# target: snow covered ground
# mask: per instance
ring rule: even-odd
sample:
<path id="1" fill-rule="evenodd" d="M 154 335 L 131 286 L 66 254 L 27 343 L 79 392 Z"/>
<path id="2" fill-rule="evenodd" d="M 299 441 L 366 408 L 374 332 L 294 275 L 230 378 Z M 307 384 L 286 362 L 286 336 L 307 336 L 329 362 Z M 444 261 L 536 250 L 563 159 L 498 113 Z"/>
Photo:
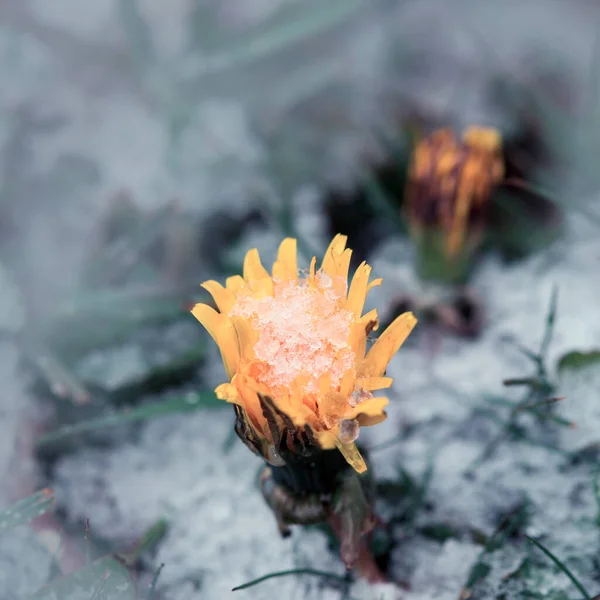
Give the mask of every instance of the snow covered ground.
<path id="1" fill-rule="evenodd" d="M 495 105 L 486 85 L 500 72 L 527 79 L 529 66 L 539 56 L 561 58 L 581 98 L 589 92 L 594 36 L 600 29 L 600 13 L 591 2 L 503 2 L 415 0 L 407 2 L 331 2 L 328 31 L 269 55 L 260 44 L 241 43 L 244 33 L 273 17 L 282 7 L 306 16 L 317 4 L 308 0 L 138 1 L 154 42 L 155 58 L 126 1 L 47 0 L 0 1 L 0 67 L 4 75 L 0 97 L 1 201 L 9 216 L 6 258 L 26 297 L 24 303 L 2 291 L 0 302 L 13 326 L 21 306 L 36 314 L 58 304 L 76 285 L 98 220 L 116 194 L 125 189 L 142 206 L 156 209 L 175 197 L 205 224 L 217 205 L 234 215 L 246 213 L 250 197 L 273 203 L 269 148 L 258 129 L 294 141 L 300 135 L 318 158 L 281 178 L 297 183 L 292 200 L 298 231 L 320 252 L 328 241 L 322 208 L 323 182 L 352 185 L 357 161 L 372 150 L 370 132 L 393 121 L 398 102 L 415 102 L 436 121 L 504 125 L 510 116 Z M 314 576 L 285 576 L 236 593 L 230 588 L 272 571 L 306 567 L 343 574 L 343 567 L 319 532 L 295 530 L 291 539 L 282 540 L 255 484 L 259 461 L 237 442 L 228 446 L 233 417 L 229 410 L 206 410 L 150 421 L 103 448 L 82 448 L 59 459 L 46 482 L 18 448 L 28 441 L 30 417 L 42 410 L 28 391 L 11 342 L 2 344 L 0 415 L 4 435 L 0 447 L 0 497 L 5 504 L 45 484 L 53 486 L 67 523 L 79 524 L 89 517 L 96 536 L 124 546 L 162 517 L 169 519 L 168 533 L 145 563 L 143 582 L 164 562 L 157 590 L 167 600 L 247 598 L 455 600 L 479 560 L 486 575 L 473 588 L 473 598 L 533 598 L 577 598 L 573 584 L 520 533 L 539 539 L 571 569 L 592 596 L 600 591 L 598 504 L 592 481 L 597 477 L 600 406 L 597 375 L 589 372 L 563 375 L 555 394 L 568 397 L 555 406 L 556 414 L 578 426 L 571 428 L 519 415 L 525 435 L 504 440 L 501 429 L 511 409 L 487 398 L 518 399 L 522 390 L 502 387 L 503 379 L 530 376 L 533 368 L 513 342 L 537 349 L 541 341 L 553 286 L 558 288 L 557 320 L 547 362 L 554 381 L 556 360 L 568 351 L 600 348 L 600 307 L 597 301 L 598 227 L 574 210 L 563 240 L 545 252 L 509 267 L 489 255 L 473 275 L 472 286 L 486 301 L 486 328 L 477 341 L 445 339 L 433 351 L 428 333 L 420 329 L 390 364 L 388 374 L 395 378 L 388 421 L 360 435 L 369 445 L 401 437 L 399 443 L 371 452 L 374 471 L 381 480 L 397 479 L 400 466 L 419 482 L 432 464 L 430 481 L 413 523 L 395 526 L 390 573 L 399 584 L 370 587 L 359 581 L 346 590 Z M 378 248 L 370 262 L 385 284 L 371 293 L 370 304 L 383 312 L 395 293 L 418 288 L 405 240 L 389 240 Z M 32 592 L 31 560 L 16 560 L 28 534 L 0 548 L 0 585 L 2 567 L 24 585 L 14 596 Z M 258 246 L 269 264 L 283 232 L 248 227 L 239 247 Z M 521 517 L 519 534 L 485 553 L 482 541 L 513 516 Z M 224 377 L 216 347 L 201 372 L 211 386 Z M 581 155 L 571 155 L 575 182 L 589 175 Z M 221 62 L 201 59 L 221 46 L 232 49 Z M 488 442 L 501 436 L 492 456 L 476 465 Z M 197 268 L 201 279 L 214 275 L 208 260 Z M 584 146 L 596 133 L 588 127 L 576 141 Z M 36 573 L 41 581 L 50 567 L 41 558 Z M 587 199 L 568 196 L 573 205 Z"/>

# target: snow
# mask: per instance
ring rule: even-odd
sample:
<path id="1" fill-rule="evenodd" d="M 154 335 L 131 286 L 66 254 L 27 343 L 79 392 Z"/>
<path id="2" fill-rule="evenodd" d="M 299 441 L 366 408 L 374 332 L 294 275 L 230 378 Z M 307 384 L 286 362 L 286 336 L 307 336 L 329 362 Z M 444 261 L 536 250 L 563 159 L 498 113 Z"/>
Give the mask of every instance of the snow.
<path id="1" fill-rule="evenodd" d="M 162 207 L 175 196 L 199 219 L 208 238 L 217 209 L 239 218 L 255 206 L 271 216 L 289 194 L 296 229 L 320 254 L 328 242 L 322 207 L 324 184 L 353 186 L 358 163 L 381 152 L 372 134 L 397 122 L 398 103 L 415 103 L 443 124 L 512 125 L 510 114 L 490 97 L 489 80 L 503 71 L 528 84 L 538 55 L 567 65 L 580 99 L 589 97 L 591 51 L 598 21 L 596 6 L 582 2 L 504 2 L 502 12 L 481 1 L 377 3 L 328 36 L 313 38 L 291 61 L 289 53 L 218 74 L 196 86 L 174 87 L 185 75 L 174 68 L 179 60 L 193 65 L 198 58 L 186 56 L 190 3 L 143 0 L 143 13 L 155 35 L 162 59 L 143 76 L 126 60 L 128 46 L 113 4 L 55 0 L 53 11 L 42 0 L 0 4 L 6 24 L 0 33 L 0 59 L 7 77 L 1 95 L 2 182 L 8 182 L 12 235 L 6 260 L 27 297 L 20 301 L 8 274 L 2 277 L 2 306 L 9 326 L 19 324 L 25 305 L 41 312 L 61 303 L 76 287 L 97 222 L 116 193 L 127 188 L 143 208 Z M 229 406 L 150 421 L 108 447 L 83 447 L 57 460 L 46 483 L 34 466 L 30 450 L 14 458 L 19 441 L 30 442 L 20 425 L 44 411 L 28 391 L 13 343 L 2 343 L 0 416 L 3 435 L 0 442 L 1 500 L 6 505 L 22 490 L 50 483 L 67 522 L 78 526 L 88 517 L 97 536 L 126 546 L 160 518 L 167 517 L 170 527 L 154 553 L 144 557 L 144 583 L 164 563 L 157 590 L 168 600 L 231 598 L 455 600 L 478 559 L 490 569 L 474 590 L 474 598 L 517 597 L 527 589 L 548 598 L 575 597 L 573 586 L 554 564 L 521 535 L 507 540 L 500 548 L 485 553 L 480 539 L 491 536 L 508 513 L 526 505 L 528 517 L 521 531 L 541 541 L 575 572 L 592 596 L 597 592 L 598 503 L 593 493 L 600 414 L 597 376 L 591 372 L 563 375 L 554 393 L 567 397 L 555 406 L 556 413 L 577 425 L 571 428 L 521 415 L 522 439 L 502 439 L 486 461 L 476 464 L 487 444 L 499 434 L 511 408 L 491 405 L 489 395 L 517 401 L 521 391 L 502 387 L 504 378 L 529 376 L 534 368 L 515 346 L 539 347 L 553 286 L 558 288 L 557 322 L 547 361 L 554 381 L 556 360 L 567 351 L 600 348 L 597 225 L 577 213 L 584 199 L 570 189 L 564 190 L 573 211 L 563 240 L 547 251 L 511 266 L 488 254 L 470 283 L 485 303 L 485 330 L 478 340 L 437 339 L 420 324 L 389 365 L 387 376 L 393 377 L 387 421 L 361 432 L 360 441 L 371 445 L 400 437 L 400 442 L 370 453 L 372 468 L 379 480 L 397 479 L 400 466 L 420 482 L 432 457 L 432 477 L 413 525 L 395 524 L 391 574 L 397 583 L 373 587 L 353 582 L 346 597 L 339 584 L 308 576 L 284 576 L 235 593 L 231 588 L 272 571 L 306 567 L 343 575 L 344 567 L 318 531 L 295 528 L 292 538 L 283 541 L 255 483 L 261 462 L 237 441 L 230 445 L 233 416 Z M 407 240 L 386 240 L 369 258 L 374 277 L 384 277 L 383 285 L 370 291 L 367 306 L 385 314 L 394 297 L 409 290 L 434 298 L 441 290 L 416 281 Z M 27 532 L 0 547 L 0 561 L 23 568 L 6 573 L 33 586 L 48 576 L 50 561 L 32 552 Z M 248 226 L 226 255 L 238 264 L 248 248 L 258 247 L 265 265 L 273 263 L 278 243 L 289 233 L 271 220 L 267 226 Z M 128 345 L 108 360 L 90 357 L 85 368 L 115 385 L 140 366 L 140 351 Z M 222 9 L 217 19 L 237 35 L 239 28 L 273 15 L 279 2 L 237 0 L 244 13 Z M 293 173 L 270 172 L 270 147 L 258 133 L 261 127 L 287 141 L 275 154 L 301 149 Z M 572 154 L 572 179 L 580 183 L 594 173 L 596 152 Z M 201 373 L 211 387 L 223 381 L 219 352 L 211 346 Z M 441 542 L 423 534 L 423 525 L 449 524 L 458 534 Z M 571 151 L 596 135 L 591 125 L 560 139 Z M 201 256 L 197 281 L 219 276 Z M 315 63 L 323 65 L 322 77 L 307 77 Z M 486 417 L 480 409 L 492 410 L 501 423 Z M 531 565 L 515 575 L 525 558 Z"/>

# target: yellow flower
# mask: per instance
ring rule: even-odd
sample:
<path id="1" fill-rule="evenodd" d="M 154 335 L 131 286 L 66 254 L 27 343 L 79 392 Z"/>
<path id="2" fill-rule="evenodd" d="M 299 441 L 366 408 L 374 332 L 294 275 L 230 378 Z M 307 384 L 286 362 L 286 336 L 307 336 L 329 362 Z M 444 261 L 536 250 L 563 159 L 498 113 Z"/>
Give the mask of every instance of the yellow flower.
<path id="1" fill-rule="evenodd" d="M 502 153 L 502 138 L 498 131 L 491 128 L 469 127 L 459 140 L 451 129 L 440 129 L 418 143 L 415 148 L 409 170 L 406 194 L 407 216 L 412 228 L 417 232 L 425 228 L 439 229 L 445 233 L 447 256 L 454 257 L 459 252 L 467 236 L 471 234 L 477 239 L 484 223 L 489 199 L 493 191 L 503 180 L 505 171 Z"/>
<path id="2" fill-rule="evenodd" d="M 381 283 L 381 279 L 369 281 L 371 267 L 364 262 L 358 267 L 348 289 L 348 274 L 351 250 L 345 248 L 347 236 L 337 235 L 327 250 L 320 269 L 316 272 L 316 258 L 312 259 L 308 274 L 299 277 L 295 239 L 287 238 L 281 244 L 271 274 L 262 266 L 257 249 L 250 250 L 245 257 L 242 276 L 228 277 L 225 287 L 215 281 L 206 281 L 203 286 L 214 298 L 218 311 L 205 304 L 196 304 L 191 312 L 207 330 L 219 346 L 229 382 L 218 386 L 215 391 L 218 397 L 234 404 L 238 418 L 235 429 L 251 448 L 273 464 L 285 464 L 280 453 L 289 451 L 302 454 L 314 446 L 324 449 L 338 448 L 358 473 L 366 470 L 365 462 L 354 444 L 360 426 L 374 425 L 386 419 L 387 398 L 374 397 L 372 391 L 390 387 L 392 379 L 384 376 L 387 365 L 414 327 L 416 320 L 412 313 L 401 314 L 380 336 L 367 353 L 367 336 L 378 327 L 377 311 L 362 313 L 368 290 Z"/>

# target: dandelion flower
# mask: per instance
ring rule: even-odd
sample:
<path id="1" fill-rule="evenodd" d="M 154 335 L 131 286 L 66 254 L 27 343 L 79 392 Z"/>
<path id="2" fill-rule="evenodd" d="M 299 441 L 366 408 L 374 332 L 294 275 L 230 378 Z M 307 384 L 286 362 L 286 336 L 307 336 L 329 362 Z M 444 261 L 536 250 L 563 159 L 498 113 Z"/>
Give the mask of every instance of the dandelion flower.
<path id="1" fill-rule="evenodd" d="M 297 266 L 296 239 L 288 238 L 282 241 L 271 274 L 262 266 L 257 249 L 250 250 L 244 259 L 243 276 L 228 277 L 225 287 L 213 280 L 202 284 L 215 300 L 218 311 L 205 304 L 196 304 L 191 312 L 207 330 L 219 346 L 228 380 L 215 389 L 217 397 L 234 404 L 237 417 L 236 432 L 251 449 L 275 466 L 283 465 L 286 452 L 308 456 L 314 449 L 329 450 L 338 448 L 350 465 L 361 474 L 367 467 L 355 444 L 360 427 L 374 425 L 384 420 L 388 399 L 374 396 L 373 392 L 390 387 L 392 379 L 385 376 L 386 366 L 417 323 L 412 313 L 403 313 L 383 332 L 367 353 L 367 336 L 379 326 L 376 310 L 362 314 L 367 293 L 372 287 L 381 284 L 381 278 L 369 282 L 372 267 L 362 262 L 348 285 L 351 250 L 346 248 L 346 236 L 337 235 L 331 243 L 318 270 L 314 257 L 307 275 L 300 275 Z"/>
<path id="2" fill-rule="evenodd" d="M 436 230 L 444 236 L 444 252 L 448 258 L 455 258 L 466 244 L 473 248 L 479 244 L 489 208 L 491 195 L 502 182 L 505 174 L 505 168 L 502 153 L 502 138 L 498 131 L 492 128 L 468 127 L 459 139 L 451 129 L 440 129 L 420 141 L 415 148 L 409 169 L 406 196 L 408 221 L 414 234 L 418 236 L 425 230 Z"/>

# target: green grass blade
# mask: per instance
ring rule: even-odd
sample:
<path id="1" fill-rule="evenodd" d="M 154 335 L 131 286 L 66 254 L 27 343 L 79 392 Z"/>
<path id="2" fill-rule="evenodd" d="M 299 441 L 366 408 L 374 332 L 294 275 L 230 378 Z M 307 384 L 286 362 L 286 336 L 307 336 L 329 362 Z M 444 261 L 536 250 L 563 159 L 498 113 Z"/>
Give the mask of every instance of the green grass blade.
<path id="1" fill-rule="evenodd" d="M 150 586 L 148 596 L 148 600 L 153 600 L 156 596 L 156 588 L 158 580 L 162 571 L 166 564 L 161 563 L 155 573 Z"/>
<path id="2" fill-rule="evenodd" d="M 341 69 L 339 61 L 335 60 L 328 61 L 324 60 L 319 64 L 311 63 L 308 68 L 300 69 L 289 78 L 289 82 L 273 90 L 268 104 L 273 107 L 273 111 L 276 113 L 283 110 L 289 111 L 303 102 L 313 97 L 331 83 L 339 73 Z M 257 98 L 261 103 L 265 102 L 264 97 Z"/>
<path id="3" fill-rule="evenodd" d="M 162 517 L 146 530 L 143 534 L 135 543 L 132 548 L 125 552 L 118 553 L 118 558 L 122 560 L 126 565 L 133 567 L 143 554 L 153 548 L 163 539 L 167 532 L 168 526 L 168 521 Z"/>
<path id="4" fill-rule="evenodd" d="M 546 320 L 546 326 L 544 334 L 540 347 L 539 355 L 541 362 L 545 360 L 553 335 L 556 318 L 558 295 L 558 288 L 555 284 L 552 289 L 552 290 L 548 314 Z"/>
<path id="5" fill-rule="evenodd" d="M 518 351 L 539 367 L 540 361 L 540 357 L 535 353 L 526 347 L 519 343 L 516 343 L 515 346 Z"/>
<path id="6" fill-rule="evenodd" d="M 365 3 L 361 0 L 331 0 L 327 3 L 313 2 L 313 8 L 307 10 L 305 2 L 291 13 L 277 18 L 278 23 L 273 20 L 265 26 L 256 29 L 248 36 L 242 36 L 235 45 L 229 44 L 229 47 L 202 60 L 189 76 L 190 80 L 232 69 L 246 66 L 261 59 L 278 54 L 293 45 L 329 31 L 351 17 Z"/>
<path id="7" fill-rule="evenodd" d="M 423 506 L 426 500 L 427 496 L 435 470 L 435 461 L 442 448 L 441 445 L 429 451 L 427 458 L 426 466 L 418 486 L 413 493 L 413 499 L 409 508 L 406 513 L 405 518 L 408 523 L 412 523 L 416 520 L 416 516 Z"/>
<path id="8" fill-rule="evenodd" d="M 237 591 L 246 589 L 270 579 L 292 575 L 308 575 L 325 578 L 344 583 L 347 581 L 346 577 L 336 574 L 313 569 L 306 568 L 304 569 L 292 569 L 283 571 L 273 572 L 260 577 L 251 581 L 232 588 L 232 591 Z"/>
<path id="9" fill-rule="evenodd" d="M 48 512 L 53 506 L 55 497 L 52 490 L 46 488 L 26 498 L 19 501 L 7 508 L 0 510 L 0 535 L 1 535 L 20 525 L 24 524 Z"/>
<path id="10" fill-rule="evenodd" d="M 152 213 L 141 218 L 138 224 L 131 233 L 121 237 L 106 247 L 88 266 L 84 275 L 84 282 L 95 285 L 102 285 L 124 277 L 140 262 L 149 247 L 165 230 L 166 223 L 179 211 L 179 204 L 171 202 Z"/>
<path id="11" fill-rule="evenodd" d="M 198 369 L 206 354 L 206 344 L 201 341 L 175 357 L 168 362 L 157 365 L 136 377 L 125 381 L 119 386 L 108 389 L 102 385 L 101 380 L 94 383 L 97 389 L 102 390 L 102 394 L 108 396 L 113 405 L 119 405 L 137 403 L 139 398 L 165 392 L 170 388 L 179 387 L 184 384 L 193 381 L 196 376 Z M 89 385 L 90 389 L 95 389 L 90 382 Z"/>
<path id="12" fill-rule="evenodd" d="M 593 482 L 593 487 L 594 497 L 597 505 L 597 509 L 596 524 L 600 527 L 600 471 L 595 476 Z"/>
<path id="13" fill-rule="evenodd" d="M 519 506 L 516 510 L 504 517 L 492 535 L 486 541 L 483 549 L 477 558 L 470 570 L 466 581 L 459 596 L 459 600 L 470 598 L 472 595 L 472 589 L 476 584 L 486 578 L 491 569 L 485 561 L 487 556 L 500 548 L 508 536 L 512 535 L 516 530 L 523 526 L 527 519 L 527 514 L 528 505 L 525 503 Z"/>
<path id="14" fill-rule="evenodd" d="M 158 57 L 150 28 L 143 18 L 136 0 L 120 0 L 119 5 L 119 14 L 123 28 L 127 36 L 133 61 L 138 68 L 144 70 L 156 64 Z"/>
<path id="15" fill-rule="evenodd" d="M 557 370 L 560 375 L 566 371 L 583 369 L 594 366 L 600 365 L 600 350 L 593 350 L 586 352 L 572 351 L 565 354 L 558 360 Z"/>
<path id="16" fill-rule="evenodd" d="M 38 449 L 73 436 L 97 431 L 139 421 L 166 415 L 192 412 L 202 408 L 212 408 L 216 406 L 225 406 L 223 402 L 217 399 L 213 391 L 190 392 L 186 395 L 151 404 L 147 404 L 130 410 L 125 410 L 73 425 L 67 425 L 39 438 L 36 445 Z"/>
<path id="17" fill-rule="evenodd" d="M 119 561 L 109 555 L 94 562 L 89 566 L 49 583 L 37 592 L 28 598 L 28 600 L 67 600 L 86 597 L 92 599 L 112 598 L 110 600 L 135 600 L 134 584 L 128 571 Z"/>
<path id="18" fill-rule="evenodd" d="M 405 233 L 406 227 L 400 213 L 399 205 L 395 205 L 383 187 L 377 179 L 374 174 L 365 169 L 361 169 L 360 176 L 361 183 L 364 187 L 366 200 L 368 201 L 372 208 L 382 219 L 387 220 L 394 225 L 398 232 Z"/>
<path id="19" fill-rule="evenodd" d="M 22 350 L 25 360 L 32 366 L 52 395 L 64 400 L 68 400 L 77 405 L 87 404 L 93 397 L 84 385 L 67 367 L 56 355 L 39 343 L 24 341 L 22 345 Z"/>
<path id="20" fill-rule="evenodd" d="M 63 301 L 57 311 L 52 314 L 53 318 L 59 321 L 68 321 L 82 315 L 86 317 L 91 316 L 98 318 L 104 316 L 111 317 L 125 311 L 131 318 L 140 313 L 150 312 L 159 315 L 181 307 L 181 303 L 189 299 L 192 294 L 206 295 L 197 284 L 180 287 L 171 287 L 156 285 L 136 285 L 83 292 L 76 295 L 70 299 Z"/>
<path id="21" fill-rule="evenodd" d="M 564 563 L 563 563 L 549 550 L 539 541 L 527 535 L 524 536 L 544 553 L 549 558 L 553 561 L 556 565 L 569 579 L 584 597 L 587 600 L 591 600 L 590 596 L 586 590 Z"/>
<path id="22" fill-rule="evenodd" d="M 197 286 L 178 289 L 161 289 L 154 287 L 135 287 L 81 295 L 63 304 L 60 311 L 36 323 L 30 324 L 31 339 L 41 339 L 64 360 L 77 359 L 89 351 L 123 343 L 141 327 L 171 323 L 179 318 L 191 318 L 188 312 L 189 305 L 198 297 L 203 296 Z"/>
<path id="23" fill-rule="evenodd" d="M 600 129 L 600 24 L 598 22 L 594 38 L 592 53 L 590 91 L 590 103 L 589 107 L 590 111 L 589 117 L 590 129 L 597 134 Z"/>

